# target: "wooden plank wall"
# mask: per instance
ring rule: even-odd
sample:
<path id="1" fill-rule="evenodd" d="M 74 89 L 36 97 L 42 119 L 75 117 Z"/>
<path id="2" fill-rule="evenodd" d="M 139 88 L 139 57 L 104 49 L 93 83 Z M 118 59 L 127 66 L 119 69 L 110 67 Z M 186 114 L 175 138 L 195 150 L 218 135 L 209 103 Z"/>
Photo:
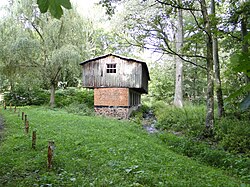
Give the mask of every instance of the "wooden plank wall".
<path id="1" fill-rule="evenodd" d="M 142 64 L 140 63 L 135 62 L 131 61 L 127 61 L 122 59 L 111 56 L 108 57 L 103 59 L 99 59 L 95 61 L 89 62 L 83 65 L 83 86 L 86 87 L 118 87 L 137 88 L 141 88 L 143 84 L 147 83 L 147 77 L 146 75 L 145 80 L 142 81 L 142 77 L 147 73 L 143 73 L 142 68 Z M 107 73 L 106 70 L 106 64 L 112 64 L 115 63 L 116 65 L 116 73 Z"/>

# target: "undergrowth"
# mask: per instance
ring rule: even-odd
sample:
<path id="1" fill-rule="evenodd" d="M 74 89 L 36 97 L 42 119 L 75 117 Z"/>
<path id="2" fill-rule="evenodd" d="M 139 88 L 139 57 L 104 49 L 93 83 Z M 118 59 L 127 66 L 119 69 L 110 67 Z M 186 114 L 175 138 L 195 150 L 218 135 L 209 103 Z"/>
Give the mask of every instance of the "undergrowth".
<path id="1" fill-rule="evenodd" d="M 20 109 L 28 115 L 28 119 L 30 123 L 30 134 L 24 134 L 24 122 L 13 111 L 5 110 L 0 111 L 5 120 L 4 140 L 1 144 L 0 151 L 0 186 L 165 186 L 239 186 L 244 185 L 242 180 L 227 175 L 224 171 L 203 165 L 186 157 L 173 152 L 156 136 L 149 135 L 133 123 L 106 118 L 98 117 L 81 116 L 67 113 L 66 111 L 61 109 L 53 110 L 46 108 L 25 107 Z M 47 150 L 48 140 L 54 140 L 56 147 L 54 154 L 53 164 L 51 170 L 47 169 Z M 31 149 L 31 132 L 36 128 L 37 136 L 37 142 L 36 149 Z"/>
<path id="2" fill-rule="evenodd" d="M 19 87 L 11 91 L 4 94 L 4 99 L 7 105 L 12 104 L 12 106 L 23 106 L 36 105 L 38 106 L 43 105 L 47 105 L 49 104 L 50 94 L 49 90 L 44 90 L 39 88 L 27 89 L 19 88 Z M 93 108 L 94 101 L 93 90 L 85 89 L 81 89 L 72 87 L 68 87 L 70 88 L 56 90 L 55 95 L 56 108 L 57 107 L 61 108 L 66 107 L 71 107 L 69 106 L 73 104 L 76 106 L 76 103 L 79 103 L 80 105 L 84 105 L 89 108 Z M 81 107 L 82 106 L 78 106 L 76 107 Z"/>
<path id="3" fill-rule="evenodd" d="M 152 107 L 158 121 L 157 126 L 162 132 L 159 136 L 167 145 L 172 150 L 212 166 L 219 167 L 239 176 L 244 180 L 250 182 L 250 146 L 250 139 L 249 112 L 241 113 L 243 114 L 237 116 L 230 114 L 221 119 L 216 119 L 214 131 L 214 137 L 207 139 L 204 138 L 203 134 L 205 126 L 205 106 L 187 106 L 182 109 L 167 105 L 163 102 L 160 101 L 153 104 Z"/>

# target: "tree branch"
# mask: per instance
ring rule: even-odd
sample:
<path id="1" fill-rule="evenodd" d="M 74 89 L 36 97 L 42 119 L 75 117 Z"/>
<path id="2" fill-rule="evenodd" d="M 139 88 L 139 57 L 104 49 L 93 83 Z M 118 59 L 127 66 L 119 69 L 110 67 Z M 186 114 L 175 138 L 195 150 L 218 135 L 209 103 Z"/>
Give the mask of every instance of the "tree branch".
<path id="1" fill-rule="evenodd" d="M 182 6 L 179 4 L 175 3 L 175 4 L 167 2 L 167 1 L 156 0 L 156 2 L 157 2 L 161 4 L 170 6 L 174 8 L 179 9 L 193 11 L 202 11 L 199 9 L 191 8 Z"/>
<path id="2" fill-rule="evenodd" d="M 153 48 L 147 47 L 143 44 L 142 44 L 137 40 L 134 38 L 132 39 L 137 42 L 136 43 L 132 43 L 126 38 L 124 38 L 126 42 L 132 46 L 142 48 L 149 50 L 153 50 L 154 52 L 167 54 L 171 55 L 175 55 L 177 56 L 184 61 L 189 63 L 193 65 L 203 69 L 206 70 L 207 68 L 201 65 L 195 63 L 190 60 L 184 58 L 185 55 L 183 55 L 179 54 L 172 50 L 170 46 L 169 47 L 168 43 L 166 44 L 168 49 L 167 51 L 165 48 L 160 48 L 157 46 L 151 45 L 155 47 Z M 199 57 L 197 56 L 192 56 L 195 57 Z"/>

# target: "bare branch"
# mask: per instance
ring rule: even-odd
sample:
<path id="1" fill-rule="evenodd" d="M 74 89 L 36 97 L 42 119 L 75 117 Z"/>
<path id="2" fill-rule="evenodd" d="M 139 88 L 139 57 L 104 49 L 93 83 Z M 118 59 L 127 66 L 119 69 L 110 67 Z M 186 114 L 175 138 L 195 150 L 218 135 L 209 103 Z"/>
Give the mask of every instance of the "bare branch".
<path id="1" fill-rule="evenodd" d="M 174 8 L 179 9 L 193 11 L 200 11 L 202 10 L 188 7 L 181 6 L 180 4 L 175 4 L 164 1 L 158 0 L 155 1 L 161 4 L 170 6 Z"/>
<path id="2" fill-rule="evenodd" d="M 238 37 L 234 35 L 230 32 L 227 32 L 223 30 L 219 29 L 218 30 L 218 31 L 224 34 L 228 34 L 229 35 L 233 38 L 240 42 L 242 42 L 242 41 L 241 37 Z"/>
<path id="3" fill-rule="evenodd" d="M 164 49 L 166 48 L 159 48 L 158 46 L 154 46 L 154 48 L 147 47 L 134 38 L 132 39 L 137 43 L 132 43 L 126 38 L 124 38 L 126 42 L 132 46 L 142 48 L 149 50 L 154 50 L 154 52 L 166 54 L 171 55 L 175 55 L 177 56 L 184 61 L 189 63 L 193 65 L 203 69 L 206 70 L 207 68 L 201 65 L 195 63 L 190 60 L 183 58 L 186 56 L 184 55 L 179 54 L 172 50 L 170 46 L 169 47 L 168 43 L 166 43 L 168 50 Z M 192 56 L 195 57 L 199 57 L 197 56 Z M 204 56 L 203 58 L 205 58 Z"/>
<path id="4" fill-rule="evenodd" d="M 199 28 L 203 31 L 204 31 L 206 30 L 202 27 L 200 25 L 194 13 L 195 12 L 190 11 L 190 12 L 194 19 L 198 28 Z"/>

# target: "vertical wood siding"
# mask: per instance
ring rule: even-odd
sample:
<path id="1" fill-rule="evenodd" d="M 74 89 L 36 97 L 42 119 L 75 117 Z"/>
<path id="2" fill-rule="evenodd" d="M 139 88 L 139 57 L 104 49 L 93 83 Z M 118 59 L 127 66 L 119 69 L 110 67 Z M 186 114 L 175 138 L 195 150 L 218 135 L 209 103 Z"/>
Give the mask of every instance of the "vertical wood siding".
<path id="1" fill-rule="evenodd" d="M 137 62 L 125 60 L 112 56 L 108 56 L 108 57 L 92 61 L 82 65 L 83 71 L 83 87 L 115 87 L 138 88 L 143 88 L 147 93 L 148 87 L 148 76 L 145 68 L 143 64 Z M 105 64 L 116 64 L 116 73 L 107 73 L 107 69 L 106 71 L 107 65 Z"/>

